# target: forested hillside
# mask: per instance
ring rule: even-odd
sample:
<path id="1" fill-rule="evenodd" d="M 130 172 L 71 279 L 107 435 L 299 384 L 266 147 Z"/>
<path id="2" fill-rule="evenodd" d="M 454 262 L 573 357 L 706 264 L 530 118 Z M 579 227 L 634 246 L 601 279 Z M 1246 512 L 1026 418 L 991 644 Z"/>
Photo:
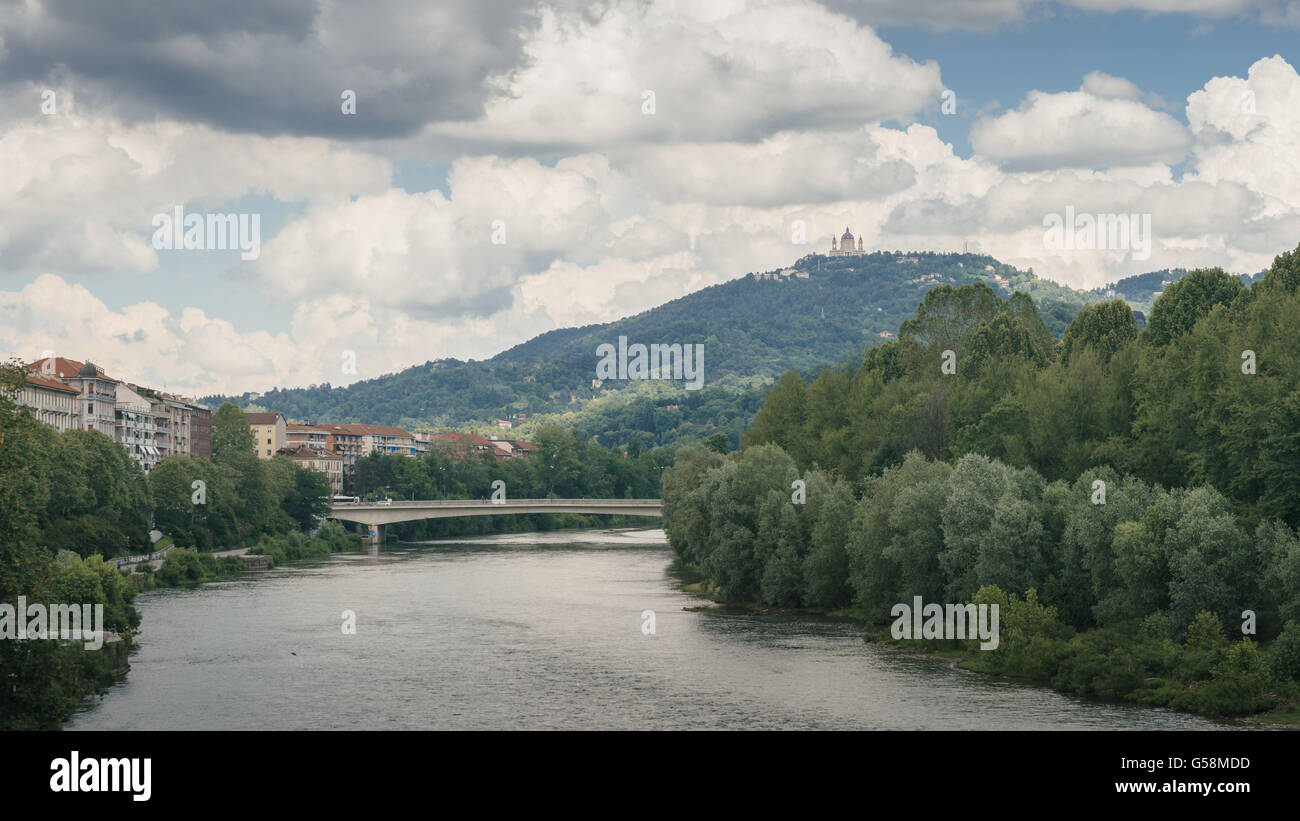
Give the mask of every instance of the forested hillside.
<path id="1" fill-rule="evenodd" d="M 984 285 L 933 289 L 902 328 L 899 340 L 871 350 L 860 367 L 827 371 L 807 385 L 797 374 L 786 374 L 769 395 L 745 441 L 778 443 L 802 466 L 820 465 L 854 478 L 897 464 L 912 449 L 933 459 L 954 460 L 973 452 L 1039 471 L 1049 480 L 1073 478 L 1085 469 L 1102 464 L 1170 487 L 1211 483 L 1234 499 L 1242 512 L 1257 511 L 1300 526 L 1300 480 L 1283 466 L 1300 464 L 1295 419 L 1300 354 L 1295 335 L 1284 330 L 1297 315 L 1295 285 L 1300 273 L 1295 254 L 1282 254 L 1268 275 L 1250 286 L 1218 269 L 1193 271 L 1169 287 L 1155 305 L 1146 328 L 1139 333 L 1128 305 L 1118 300 L 1086 307 L 1068 328 L 1059 351 L 1033 304 L 1018 293 L 1005 302 Z M 942 373 L 938 356 L 946 349 L 955 352 L 955 374 Z M 1246 351 L 1255 373 L 1243 374 Z"/>
<path id="2" fill-rule="evenodd" d="M 1154 302 L 1165 289 L 1188 273 L 1187 269 L 1163 269 L 1161 270 L 1130 276 L 1090 292 L 1090 296 L 1109 299 L 1119 298 L 1127 302 L 1135 312 L 1149 313 Z M 1244 284 L 1249 284 L 1264 275 L 1266 270 L 1253 275 L 1246 274 L 1240 276 Z"/>
<path id="3" fill-rule="evenodd" d="M 281 412 L 294 419 L 403 425 L 414 429 L 458 427 L 515 414 L 564 413 L 582 408 L 588 401 L 628 388 L 629 382 L 610 382 L 593 389 L 598 346 L 627 336 L 629 343 L 704 343 L 704 390 L 719 389 L 729 395 L 746 392 L 792 368 L 813 376 L 821 367 L 858 358 L 866 348 L 881 343 L 880 332 L 895 333 L 926 291 L 940 284 L 993 283 L 995 275 L 1030 291 L 1036 300 L 1053 303 L 1056 333 L 1087 298 L 981 255 L 879 253 L 860 257 L 830 258 L 811 254 L 792 266 L 808 278 L 772 272 L 773 279 L 750 275 L 698 291 L 638 315 L 605 324 L 551 331 L 484 361 L 438 360 L 344 388 L 325 385 L 303 389 L 273 390 L 260 397 L 208 397 L 213 406 L 223 401 Z M 683 416 L 646 427 L 611 422 L 655 441 L 684 422 L 716 432 L 707 416 L 690 420 Z M 670 382 L 659 408 L 670 404 L 700 406 L 699 392 L 682 390 L 682 382 Z M 635 413 L 649 415 L 655 405 L 645 403 Z"/>
<path id="4" fill-rule="evenodd" d="M 438 360 L 346 387 L 321 386 L 271 391 L 259 397 L 208 397 L 213 407 L 227 400 L 245 408 L 278 411 L 295 420 L 401 425 L 414 430 L 491 427 L 493 420 L 518 414 L 579 429 L 610 447 L 638 437 L 648 447 L 724 432 L 735 444 L 761 402 L 762 390 L 781 374 L 792 369 L 811 379 L 823 368 L 860 360 L 865 351 L 886 341 L 881 332 L 896 333 L 928 291 L 938 287 L 984 283 L 1003 298 L 1020 291 L 1032 298 L 1049 333 L 1059 338 L 1080 307 L 1108 299 L 1104 288 L 1081 294 L 982 255 L 884 252 L 857 257 L 806 256 L 789 269 L 747 276 L 701 290 L 642 313 L 610 323 L 550 331 L 485 361 Z M 593 388 L 599 344 L 616 344 L 620 335 L 635 343 L 704 343 L 704 389 L 685 390 L 682 382 L 607 381 Z M 1109 287 L 1144 309 L 1161 282 L 1182 277 L 1184 271 L 1163 271 L 1131 277 Z"/>

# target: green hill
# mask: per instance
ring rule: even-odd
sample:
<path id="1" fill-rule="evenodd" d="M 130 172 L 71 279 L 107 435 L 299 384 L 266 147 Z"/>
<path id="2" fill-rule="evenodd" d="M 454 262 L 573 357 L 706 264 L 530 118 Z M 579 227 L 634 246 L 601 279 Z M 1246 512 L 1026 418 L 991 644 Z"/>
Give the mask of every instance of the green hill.
<path id="1" fill-rule="evenodd" d="M 1131 276 L 1089 292 L 1089 298 L 1106 299 L 1122 298 L 1136 311 L 1148 316 L 1157 297 L 1170 285 L 1189 273 L 1188 269 L 1164 269 Z M 1266 270 L 1253 275 L 1247 274 L 1239 276 L 1247 286 L 1265 274 Z"/>
<path id="2" fill-rule="evenodd" d="M 322 386 L 273 390 L 259 397 L 208 397 L 208 402 L 226 401 L 278 411 L 295 420 L 389 424 L 420 430 L 490 428 L 495 419 L 525 414 L 524 436 L 537 421 L 559 421 L 583 430 L 606 444 L 622 444 L 634 436 L 651 445 L 723 431 L 735 442 L 761 402 L 762 388 L 790 369 L 814 376 L 821 368 L 860 357 L 912 315 L 926 291 L 940 284 L 988 283 L 1005 296 L 1015 288 L 1031 293 L 1052 332 L 1059 336 L 1080 306 L 1105 299 L 1099 292 L 1080 294 L 983 255 L 883 252 L 855 257 L 806 256 L 788 269 L 749 275 L 697 291 L 647 311 L 609 323 L 550 331 L 484 361 L 437 360 L 345 387 Z M 684 382 L 607 381 L 593 388 L 600 344 L 616 344 L 621 335 L 631 344 L 704 344 L 704 390 L 684 390 Z"/>

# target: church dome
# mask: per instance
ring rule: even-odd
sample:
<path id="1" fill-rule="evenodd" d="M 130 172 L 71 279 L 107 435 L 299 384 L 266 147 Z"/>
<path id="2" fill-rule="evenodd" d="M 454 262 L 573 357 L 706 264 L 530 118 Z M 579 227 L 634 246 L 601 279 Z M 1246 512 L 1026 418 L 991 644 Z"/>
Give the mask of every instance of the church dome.
<path id="1" fill-rule="evenodd" d="M 844 233 L 841 237 L 841 242 L 848 242 L 852 244 L 854 240 L 854 237 L 847 227 Z"/>

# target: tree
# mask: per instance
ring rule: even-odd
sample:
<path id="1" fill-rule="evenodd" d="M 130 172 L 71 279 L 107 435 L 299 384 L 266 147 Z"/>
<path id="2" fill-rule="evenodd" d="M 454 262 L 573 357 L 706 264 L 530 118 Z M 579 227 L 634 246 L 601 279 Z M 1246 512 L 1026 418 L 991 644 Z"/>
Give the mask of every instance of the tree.
<path id="1" fill-rule="evenodd" d="M 275 529 L 272 523 L 276 502 L 267 485 L 266 469 L 255 453 L 252 431 L 243 412 L 232 404 L 226 402 L 212 416 L 212 444 L 213 462 L 234 471 L 236 497 L 231 505 L 236 518 L 236 528 L 242 538 L 261 532 L 271 532 Z"/>
<path id="2" fill-rule="evenodd" d="M 38 521 L 50 499 L 48 431 L 27 409 L 18 407 L 12 397 L 23 388 L 28 373 L 19 361 L 0 365 L 0 602 L 15 603 L 20 595 L 32 602 L 49 602 L 54 589 L 56 570 L 51 552 L 38 542 Z M 102 678 L 94 673 L 91 658 L 74 646 L 62 649 L 57 640 L 0 640 L 0 730 L 56 729 L 74 709 L 81 698 L 105 685 Z"/>
<path id="3" fill-rule="evenodd" d="M 1196 323 L 1216 306 L 1229 303 L 1241 295 L 1245 288 L 1240 278 L 1225 273 L 1219 268 L 1194 270 L 1168 287 L 1153 305 L 1148 325 L 1142 333 L 1143 341 L 1155 346 L 1167 345 L 1192 330 Z"/>
<path id="4" fill-rule="evenodd" d="M 1114 527 L 1112 544 L 1115 576 L 1119 586 L 1104 599 L 1097 607 L 1099 621 L 1104 624 L 1115 624 L 1144 617 L 1168 608 L 1169 574 L 1168 558 L 1161 541 L 1143 521 L 1122 521 Z"/>
<path id="5" fill-rule="evenodd" d="M 929 290 L 916 312 L 916 316 L 903 322 L 900 327 L 899 337 L 913 339 L 935 352 L 945 349 L 951 349 L 961 353 L 968 338 L 980 325 L 996 316 L 1003 304 L 996 294 L 983 282 L 955 287 L 944 285 Z"/>
<path id="6" fill-rule="evenodd" d="M 893 605 L 900 601 L 901 580 L 897 562 L 883 554 L 884 547 L 888 544 L 891 532 L 888 521 L 894 489 L 879 478 L 873 477 L 866 480 L 863 497 L 856 506 L 846 545 L 849 568 L 849 581 L 854 593 L 854 604 L 869 613 L 878 624 L 885 621 Z"/>
<path id="7" fill-rule="evenodd" d="M 1022 359 L 1037 367 L 1045 366 L 1054 355 L 1055 342 L 1046 326 L 1042 321 L 1032 300 L 1027 294 L 1016 292 L 1008 303 L 1004 303 L 996 315 L 982 322 L 969 333 L 967 360 L 967 369 L 978 375 L 997 363 L 1003 363 L 1012 358 Z"/>
<path id="8" fill-rule="evenodd" d="M 283 510 L 301 530 L 306 531 L 311 529 L 317 521 L 327 515 L 331 509 L 328 500 L 330 494 L 330 486 L 325 476 L 318 472 L 298 466 L 294 466 L 294 487 L 281 504 Z"/>
<path id="9" fill-rule="evenodd" d="M 1201 610 L 1220 614 L 1238 614 L 1249 605 L 1251 580 L 1241 571 L 1254 565 L 1253 548 L 1245 533 L 1239 528 L 1223 496 L 1208 488 L 1199 488 L 1188 493 L 1180 508 L 1177 522 L 1165 535 L 1170 564 L 1170 617 L 1175 625 L 1188 624 Z"/>
<path id="10" fill-rule="evenodd" d="M 993 520 L 997 504 L 1008 488 L 1007 468 L 980 455 L 970 454 L 958 461 L 948 481 L 948 494 L 941 516 L 945 544 L 938 558 L 947 580 L 946 592 L 951 602 L 969 601 L 978 589 L 977 565 L 982 541 Z"/>
<path id="11" fill-rule="evenodd" d="M 1132 310 L 1125 300 L 1118 299 L 1108 302 L 1083 307 L 1067 327 L 1064 334 L 1061 360 L 1063 364 L 1068 364 L 1072 354 L 1083 348 L 1089 348 L 1095 351 L 1103 362 L 1108 362 L 1120 348 L 1137 338 L 1138 331 Z"/>
<path id="12" fill-rule="evenodd" d="M 1300 245 L 1294 250 L 1282 253 L 1276 257 L 1268 273 L 1253 287 L 1263 293 L 1281 292 L 1286 293 L 1294 293 L 1300 290 Z"/>
<path id="13" fill-rule="evenodd" d="M 901 466 L 887 471 L 881 478 L 882 485 L 888 485 L 891 500 L 885 521 L 888 528 L 888 537 L 881 550 L 882 557 L 893 562 L 899 570 L 899 601 L 910 601 L 912 596 L 920 595 L 928 601 L 940 600 L 944 596 L 946 577 L 939 558 L 944 546 L 942 514 L 948 499 L 951 468 L 942 462 L 928 460 L 916 450 L 905 457 Z"/>
<path id="14" fill-rule="evenodd" d="M 211 451 L 215 459 L 235 453 L 246 453 L 255 454 L 255 446 L 252 430 L 243 411 L 227 401 L 211 416 Z"/>
<path id="15" fill-rule="evenodd" d="M 710 449 L 720 454 L 725 454 L 729 452 L 730 448 L 728 438 L 725 433 L 716 433 L 709 436 L 704 439 L 704 445 Z"/>
<path id="16" fill-rule="evenodd" d="M 539 472 L 540 484 L 546 496 L 575 497 L 581 495 L 577 485 L 581 468 L 576 452 L 576 443 L 572 435 L 557 426 L 549 425 L 539 428 L 534 438 L 539 450 L 529 458 L 530 463 Z"/>
<path id="17" fill-rule="evenodd" d="M 765 404 L 756 417 L 754 423 L 742 438 L 741 447 L 774 443 L 793 456 L 803 451 L 802 438 L 806 414 L 807 394 L 803 381 L 795 371 L 788 371 L 768 393 Z"/>
<path id="18" fill-rule="evenodd" d="M 29 412 L 17 407 L 11 396 L 23 388 L 27 373 L 20 363 L 12 362 L 0 368 L 0 601 L 11 602 L 19 595 L 34 591 L 48 576 L 50 555 L 36 544 L 36 527 L 40 510 L 49 502 L 50 491 L 48 480 L 41 470 L 43 456 L 38 447 L 42 427 Z M 0 649 L 16 643 L 0 640 Z M 0 686 L 0 696 L 7 689 Z"/>
<path id="19" fill-rule="evenodd" d="M 980 585 L 993 585 L 1005 590 L 1022 592 L 1037 588 L 1044 580 L 1044 530 L 1036 498 L 1025 498 L 1009 488 L 995 506 L 993 518 L 988 531 L 981 543 L 975 567 L 975 575 Z"/>
<path id="20" fill-rule="evenodd" d="M 851 589 L 848 584 L 849 566 L 846 546 L 856 502 L 848 482 L 833 480 L 828 474 L 818 471 L 808 478 L 809 497 L 805 516 L 813 520 L 808 537 L 808 552 L 804 559 L 803 575 L 804 585 L 803 599 L 809 606 L 831 608 L 847 605 L 851 599 Z"/>
<path id="21" fill-rule="evenodd" d="M 758 445 L 730 457 L 719 468 L 707 473 L 704 486 L 704 507 L 708 512 L 709 534 L 707 543 L 713 547 L 703 557 L 704 568 L 728 599 L 744 601 L 757 599 L 762 595 L 761 584 L 765 560 L 771 553 L 758 546 L 755 540 L 761 525 L 762 505 L 767 500 L 771 512 L 771 491 L 777 491 L 789 505 L 789 488 L 797 475 L 793 460 L 776 445 Z M 780 545 L 773 539 L 773 551 Z M 797 564 L 792 559 L 789 563 L 792 568 Z"/>
<path id="22" fill-rule="evenodd" d="M 1269 666 L 1274 676 L 1279 680 L 1293 680 L 1300 681 L 1300 622 L 1289 621 L 1282 632 L 1272 644 L 1268 657 Z"/>
<path id="23" fill-rule="evenodd" d="M 762 568 L 760 592 L 763 601 L 776 605 L 799 605 L 804 585 L 803 566 L 806 544 L 795 505 L 791 504 L 789 493 L 774 489 L 768 491 L 760 506 L 755 555 Z"/>
<path id="24" fill-rule="evenodd" d="M 689 564 L 698 565 L 708 550 L 708 514 L 704 505 L 703 488 L 706 474 L 720 466 L 723 460 L 717 453 L 700 445 L 688 445 L 677 452 L 676 459 L 672 467 L 664 472 L 661 491 L 664 529 L 674 552 L 681 560 Z"/>
<path id="25" fill-rule="evenodd" d="M 1185 630 L 1183 643 L 1188 648 L 1205 651 L 1209 651 L 1226 647 L 1227 643 L 1223 626 L 1221 621 L 1217 615 L 1208 611 L 1200 611 L 1188 622 Z"/>

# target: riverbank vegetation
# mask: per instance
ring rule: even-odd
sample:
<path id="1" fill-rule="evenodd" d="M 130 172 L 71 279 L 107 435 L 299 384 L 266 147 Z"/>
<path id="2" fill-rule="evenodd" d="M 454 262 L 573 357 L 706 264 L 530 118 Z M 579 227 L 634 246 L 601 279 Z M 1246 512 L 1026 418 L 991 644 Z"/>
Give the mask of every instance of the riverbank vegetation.
<path id="1" fill-rule="evenodd" d="M 1300 341 L 1285 329 L 1300 313 L 1300 251 L 1279 256 L 1267 275 L 1249 287 L 1218 270 L 1193 271 L 1164 292 L 1142 332 L 1125 304 L 1116 301 L 1082 309 L 1057 343 L 1026 296 L 1003 300 L 983 285 L 933 289 L 900 331 L 899 340 L 871 350 L 860 367 L 826 371 L 808 385 L 791 373 L 778 382 L 734 455 L 686 447 L 663 480 L 665 530 L 678 557 L 701 572 L 720 598 L 779 606 L 856 607 L 884 625 L 898 602 L 1000 602 L 1002 639 L 998 650 L 970 652 L 970 667 L 1046 681 L 1067 692 L 1114 697 L 1213 714 L 1246 714 L 1296 699 L 1300 627 L 1300 391 Z M 792 501 L 795 480 L 806 482 L 806 503 Z"/>
<path id="2" fill-rule="evenodd" d="M 159 586 L 183 586 L 242 571 L 242 560 L 183 549 L 170 551 L 159 572 L 125 573 L 105 559 L 146 553 L 172 539 L 178 544 L 212 549 L 275 539 L 301 540 L 303 545 L 360 545 L 337 525 L 323 527 L 324 536 L 308 539 L 298 531 L 315 526 L 315 517 L 326 509 L 327 484 L 322 477 L 283 458 L 257 460 L 242 412 L 230 405 L 213 415 L 213 460 L 168 456 L 147 477 L 121 446 L 94 430 L 57 432 L 12 400 L 27 376 L 20 362 L 0 366 L 0 601 L 14 607 L 22 595 L 28 604 L 104 604 L 105 629 L 122 638 L 101 650 L 87 651 L 81 642 L 50 639 L 0 640 L 0 729 L 56 729 L 86 697 L 102 692 L 110 684 L 141 620 L 132 603 L 140 591 Z M 164 539 L 151 546 L 148 516 L 153 509 Z"/>
<path id="3" fill-rule="evenodd" d="M 72 455 L 58 444 L 59 438 L 11 399 L 24 383 L 25 373 L 16 364 L 0 368 L 0 601 L 16 609 L 20 595 L 30 604 L 104 604 L 105 627 L 128 635 L 140 623 L 132 603 L 136 591 L 115 568 L 94 557 L 85 559 L 71 551 L 58 551 L 45 545 L 59 542 L 56 514 L 62 504 L 72 504 L 61 483 L 66 479 L 53 465 Z M 84 650 L 81 642 L 50 639 L 0 640 L 0 729 L 48 729 L 58 727 L 86 695 L 102 691 L 114 678 L 106 652 Z M 95 448 L 80 462 L 66 463 L 72 483 L 85 476 L 83 465 L 95 463 L 106 472 L 101 482 L 108 484 L 134 474 L 118 459 L 121 447 Z M 137 504 L 131 499 L 105 515 L 109 525 L 93 534 L 113 544 L 130 544 L 129 528 L 118 528 Z M 81 499 L 77 511 L 91 503 Z"/>
<path id="4" fill-rule="evenodd" d="M 142 572 L 133 577 L 141 590 L 160 587 L 195 587 L 207 582 L 238 576 L 246 571 L 247 565 L 239 556 L 219 556 L 189 548 L 179 548 L 168 553 L 161 567 L 156 571 L 142 567 Z M 362 550 L 363 544 L 360 536 L 347 531 L 343 525 L 335 521 L 324 521 L 311 536 L 295 530 L 284 534 L 263 534 L 247 555 L 265 555 L 270 557 L 270 568 L 295 560 L 325 558 L 334 553 Z"/>
<path id="5" fill-rule="evenodd" d="M 363 542 L 358 534 L 349 532 L 338 521 L 323 521 L 318 529 L 311 537 L 295 531 L 284 535 L 264 536 L 257 546 L 248 552 L 252 555 L 267 555 L 271 557 L 273 567 L 292 560 L 325 558 L 334 553 L 363 550 Z"/>
<path id="6" fill-rule="evenodd" d="M 236 556 L 215 556 L 209 553 L 202 553 L 191 548 L 179 548 L 168 553 L 161 567 L 157 571 L 140 574 L 145 578 L 141 585 L 146 589 L 161 587 L 195 587 L 205 582 L 238 575 L 244 571 L 244 562 Z"/>

